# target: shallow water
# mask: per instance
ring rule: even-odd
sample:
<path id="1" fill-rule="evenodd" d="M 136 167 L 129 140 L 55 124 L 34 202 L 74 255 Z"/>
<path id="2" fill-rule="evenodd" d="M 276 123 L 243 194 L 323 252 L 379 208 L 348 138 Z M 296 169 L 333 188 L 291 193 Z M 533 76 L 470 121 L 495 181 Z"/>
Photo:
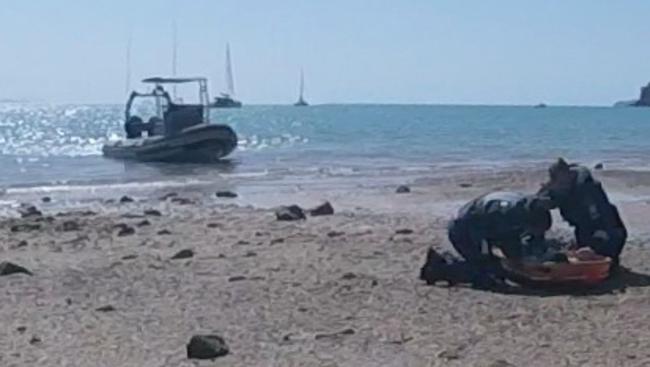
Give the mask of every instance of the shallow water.
<path id="1" fill-rule="evenodd" d="M 239 136 L 239 148 L 225 163 L 213 165 L 185 165 L 128 163 L 105 159 L 100 155 L 103 142 L 122 137 L 123 105 L 64 105 L 2 104 L 0 108 L 0 165 L 4 174 L 0 177 L 1 188 L 77 184 L 87 185 L 132 182 L 195 182 L 236 179 L 260 182 L 304 182 L 327 179 L 358 178 L 360 184 L 375 179 L 417 175 L 438 175 L 460 169 L 473 169 L 532 165 L 564 156 L 587 163 L 604 162 L 609 167 L 648 169 L 650 109 L 635 108 L 553 107 L 542 109 L 527 107 L 483 106 L 377 105 L 329 105 L 298 108 L 287 106 L 248 106 L 235 110 L 212 110 L 212 121 L 231 124 Z"/>

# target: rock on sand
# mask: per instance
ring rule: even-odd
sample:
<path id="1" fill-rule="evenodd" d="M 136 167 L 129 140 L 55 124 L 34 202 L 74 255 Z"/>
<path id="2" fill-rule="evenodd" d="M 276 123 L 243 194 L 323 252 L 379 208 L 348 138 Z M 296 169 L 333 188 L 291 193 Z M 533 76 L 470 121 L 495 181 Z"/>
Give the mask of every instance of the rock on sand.
<path id="1" fill-rule="evenodd" d="M 187 352 L 187 357 L 190 359 L 213 359 L 227 355 L 230 352 L 228 347 L 223 338 L 217 335 L 194 335 L 186 346 Z"/>

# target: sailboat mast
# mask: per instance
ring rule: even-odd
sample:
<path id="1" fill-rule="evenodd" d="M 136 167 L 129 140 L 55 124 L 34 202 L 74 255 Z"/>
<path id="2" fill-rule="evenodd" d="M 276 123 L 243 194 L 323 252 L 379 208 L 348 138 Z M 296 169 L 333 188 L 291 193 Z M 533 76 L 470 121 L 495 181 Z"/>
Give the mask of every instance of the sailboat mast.
<path id="1" fill-rule="evenodd" d="M 234 80 L 232 68 L 231 57 L 229 43 L 226 46 L 226 75 L 227 91 L 230 96 L 234 96 L 235 94 Z"/>
<path id="2" fill-rule="evenodd" d="M 172 26 L 172 62 L 172 76 L 175 77 L 177 76 L 177 24 L 176 20 L 174 20 Z M 174 100 L 177 98 L 177 89 L 175 84 L 172 89 Z"/>
<path id="3" fill-rule="evenodd" d="M 304 99 L 304 73 L 303 69 L 301 69 L 300 80 L 300 94 L 299 99 L 302 100 Z"/>
<path id="4" fill-rule="evenodd" d="M 126 58 L 126 64 L 125 87 L 125 95 L 129 93 L 131 89 L 131 60 L 132 38 L 132 31 L 129 27 L 127 39 Z"/>

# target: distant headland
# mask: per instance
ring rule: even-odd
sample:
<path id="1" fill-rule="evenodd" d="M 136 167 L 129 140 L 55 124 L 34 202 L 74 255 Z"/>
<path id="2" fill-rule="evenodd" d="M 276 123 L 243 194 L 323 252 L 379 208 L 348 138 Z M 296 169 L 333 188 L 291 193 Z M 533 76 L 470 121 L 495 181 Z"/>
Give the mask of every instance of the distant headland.
<path id="1" fill-rule="evenodd" d="M 641 87 L 640 95 L 639 99 L 635 100 L 627 101 L 620 101 L 614 104 L 617 106 L 621 106 L 644 107 L 650 107 L 650 82 L 645 86 Z"/>

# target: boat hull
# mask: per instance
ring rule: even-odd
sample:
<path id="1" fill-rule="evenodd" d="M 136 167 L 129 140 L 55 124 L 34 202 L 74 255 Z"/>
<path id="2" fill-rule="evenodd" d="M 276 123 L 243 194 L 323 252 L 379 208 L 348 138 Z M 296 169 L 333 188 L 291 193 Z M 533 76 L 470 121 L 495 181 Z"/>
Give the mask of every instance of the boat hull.
<path id="1" fill-rule="evenodd" d="M 171 136 L 159 136 L 131 139 L 125 139 L 105 144 L 102 149 L 105 157 L 116 159 L 146 161 L 181 162 L 205 162 L 216 161 L 229 155 L 237 146 L 237 137 L 235 133 L 229 126 L 201 124 L 184 129 L 181 133 Z"/>
<path id="2" fill-rule="evenodd" d="M 242 106 L 242 102 L 235 100 L 231 98 L 216 98 L 213 104 L 210 105 L 210 107 L 215 108 L 241 108 Z"/>

